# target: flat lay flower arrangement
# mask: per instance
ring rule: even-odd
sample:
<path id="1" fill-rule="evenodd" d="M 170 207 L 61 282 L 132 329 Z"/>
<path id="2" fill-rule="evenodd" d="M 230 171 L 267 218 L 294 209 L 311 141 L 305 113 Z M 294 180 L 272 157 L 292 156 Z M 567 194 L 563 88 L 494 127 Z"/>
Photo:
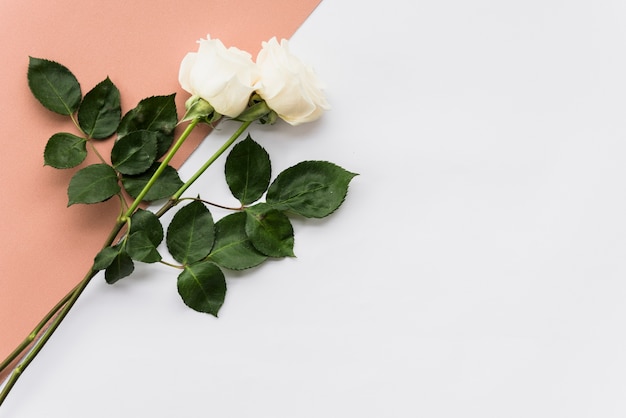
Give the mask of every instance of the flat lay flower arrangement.
<path id="1" fill-rule="evenodd" d="M 120 200 L 119 216 L 111 220 L 112 229 L 81 282 L 49 311 L 33 331 L 0 365 L 0 373 L 13 367 L 0 393 L 0 405 L 63 320 L 92 278 L 101 271 L 110 285 L 132 274 L 136 263 L 161 263 L 172 267 L 180 298 L 190 309 L 217 316 L 226 296 L 228 271 L 250 269 L 269 259 L 294 256 L 294 232 L 290 217 L 324 218 L 338 209 L 345 199 L 349 184 L 356 174 L 328 161 L 302 161 L 277 174 L 273 173 L 269 153 L 246 132 L 252 123 L 273 124 L 281 120 L 292 125 L 316 121 L 328 107 L 322 86 L 313 70 L 290 52 L 287 41 L 274 38 L 264 43 L 255 61 L 249 53 L 233 47 L 226 48 L 220 40 L 208 37 L 199 41 L 198 51 L 187 54 L 181 62 L 178 78 L 181 86 L 190 96 L 185 105 L 186 111 L 182 118 L 178 116 L 173 95 L 145 97 L 132 109 L 122 113 L 119 90 L 108 77 L 83 95 L 80 84 L 74 74 L 59 62 L 30 56 L 27 78 L 32 95 L 48 110 L 71 118 L 77 132 L 59 132 L 50 137 L 44 149 L 44 164 L 54 168 L 75 170 L 67 188 L 68 204 L 93 204 L 113 199 Z M 187 179 L 182 179 L 169 163 L 197 125 L 212 125 L 228 119 L 238 125 L 232 136 Z M 227 150 L 224 166 L 225 182 L 240 205 L 228 208 L 203 196 L 184 196 L 187 189 Z M 93 143 L 110 139 L 115 140 L 108 159 L 99 153 Z M 231 211 L 220 219 L 214 219 L 211 206 Z M 170 210 L 176 210 L 168 225 L 162 225 L 161 217 Z M 145 210 L 144 202 L 163 203 L 157 211 Z M 97 163 L 84 165 L 90 151 L 96 155 Z M 167 251 L 172 261 L 164 261 L 163 246 Z M 177 126 L 183 132 L 175 136 Z"/>

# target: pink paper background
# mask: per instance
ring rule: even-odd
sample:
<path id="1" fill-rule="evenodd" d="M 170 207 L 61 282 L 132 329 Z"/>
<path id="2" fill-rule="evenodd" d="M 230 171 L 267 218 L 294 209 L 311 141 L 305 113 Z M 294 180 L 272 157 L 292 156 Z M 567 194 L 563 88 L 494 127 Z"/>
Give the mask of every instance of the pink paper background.
<path id="1" fill-rule="evenodd" d="M 0 177 L 2 184 L 2 216 L 0 248 L 0 357 L 4 358 L 30 331 L 47 311 L 81 279 L 111 227 L 117 214 L 117 203 L 114 199 L 102 205 L 77 205 L 67 208 L 66 186 L 75 169 L 62 171 L 43 166 L 42 150 L 48 138 L 60 129 L 75 132 L 70 124 L 62 125 L 66 118 L 57 116 L 46 110 L 31 96 L 26 79 L 28 56 L 51 59 L 66 65 L 79 79 L 84 93 L 108 75 L 121 91 L 123 112 L 129 110 L 142 98 L 176 92 L 180 115 L 186 95 L 177 84 L 178 65 L 185 54 L 196 49 L 196 40 L 209 34 L 220 39 L 228 46 L 235 46 L 256 54 L 262 41 L 274 36 L 289 38 L 321 0 L 240 0 L 235 2 L 222 0 L 134 0 L 81 0 L 57 0 L 53 2 L 38 0 L 2 0 L 0 4 L 0 37 L 2 41 L 0 75 L 1 96 L 0 101 L 1 128 Z M 184 151 L 186 157 L 208 132 L 205 128 L 197 132 Z"/>

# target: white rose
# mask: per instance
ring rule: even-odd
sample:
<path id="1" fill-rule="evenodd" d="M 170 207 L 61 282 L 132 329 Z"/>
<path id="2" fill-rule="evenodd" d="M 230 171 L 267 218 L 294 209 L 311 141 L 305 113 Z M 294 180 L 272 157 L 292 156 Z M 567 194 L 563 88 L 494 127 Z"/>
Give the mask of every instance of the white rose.
<path id="1" fill-rule="evenodd" d="M 202 39 L 198 41 L 199 45 L 198 52 L 188 53 L 181 62 L 179 74 L 179 82 L 184 90 L 209 102 L 218 113 L 231 117 L 236 117 L 245 109 L 251 94 L 255 88 L 255 84 L 259 77 L 257 67 L 253 62 L 250 54 L 233 47 L 227 49 L 219 39 L 211 39 L 208 35 L 206 40 Z"/>
<path id="2" fill-rule="evenodd" d="M 259 53 L 256 60 L 261 77 L 257 92 L 266 102 L 269 107 L 277 113 L 279 117 L 292 125 L 296 125 L 318 119 L 329 106 L 322 91 L 323 86 L 310 66 L 306 65 L 299 59 L 290 53 L 287 41 L 283 39 L 279 45 L 275 37 L 267 42 L 262 42 L 262 49 Z"/>

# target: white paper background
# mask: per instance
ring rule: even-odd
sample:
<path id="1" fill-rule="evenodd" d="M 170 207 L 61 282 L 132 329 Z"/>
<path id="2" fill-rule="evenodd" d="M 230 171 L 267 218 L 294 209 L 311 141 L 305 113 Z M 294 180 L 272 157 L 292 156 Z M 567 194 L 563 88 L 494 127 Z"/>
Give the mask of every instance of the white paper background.
<path id="1" fill-rule="evenodd" d="M 321 4 L 291 40 L 292 51 L 311 63 L 326 82 L 333 109 L 317 123 L 296 128 L 285 125 L 255 128 L 251 134 L 271 153 L 275 173 L 304 159 L 327 159 L 358 173 L 343 208 L 325 221 L 295 221 L 297 259 L 268 263 L 250 274 L 229 274 L 227 300 L 217 319 L 188 310 L 178 298 L 173 271 L 164 267 L 141 267 L 136 276 L 110 287 L 97 278 L 55 336 L 25 374 L 0 412 L 0 418 L 145 417 L 295 418 L 344 417 L 626 417 L 626 262 L 626 168 L 623 163 L 626 152 L 626 3 L 620 1 L 562 0 L 522 1 L 325 1 Z M 220 161 L 193 191 L 213 200 L 229 202 Z M 188 174 L 230 134 L 233 125 L 224 124 L 197 151 L 181 173 Z"/>

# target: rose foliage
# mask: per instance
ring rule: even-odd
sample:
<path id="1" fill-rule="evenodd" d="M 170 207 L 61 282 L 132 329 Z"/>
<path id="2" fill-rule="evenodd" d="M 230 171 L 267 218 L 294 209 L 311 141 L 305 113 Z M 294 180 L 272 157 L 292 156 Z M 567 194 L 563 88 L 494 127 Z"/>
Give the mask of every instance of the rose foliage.
<path id="1" fill-rule="evenodd" d="M 67 188 L 68 204 L 93 204 L 115 198 L 120 200 L 120 213 L 111 232 L 82 281 L 53 310 L 13 354 L 0 365 L 0 373 L 27 348 L 51 318 L 55 318 L 11 376 L 0 396 L 0 405 L 22 372 L 49 338 L 91 279 L 101 270 L 107 283 L 112 284 L 131 275 L 137 263 L 161 263 L 173 266 L 180 298 L 191 309 L 217 316 L 226 296 L 228 271 L 252 269 L 267 260 L 294 256 L 294 230 L 291 217 L 323 218 L 335 212 L 342 204 L 355 174 L 327 161 L 303 161 L 275 175 L 271 169 L 270 157 L 263 147 L 245 132 L 252 123 L 272 124 L 281 119 L 293 125 L 316 120 L 328 107 L 321 84 L 311 69 L 290 53 L 287 42 L 265 41 L 255 63 L 247 52 L 224 46 L 220 40 L 208 38 L 200 41 L 198 51 L 187 54 L 180 65 L 179 81 L 183 89 L 191 94 L 183 118 L 178 117 L 173 94 L 145 98 L 130 110 L 122 112 L 119 90 L 108 77 L 83 94 L 80 83 L 68 68 L 54 61 L 31 57 L 28 69 L 28 84 L 33 94 L 43 106 L 53 112 L 70 117 L 76 127 L 76 132 L 59 132 L 50 137 L 44 149 L 44 164 L 53 168 L 75 170 Z M 169 163 L 189 134 L 199 124 L 214 124 L 221 119 L 230 119 L 241 126 L 189 179 L 183 180 Z M 184 197 L 185 192 L 225 150 L 229 150 L 224 163 L 225 182 L 240 205 L 220 219 L 215 219 L 210 209 L 213 204 L 203 196 Z M 86 165 L 85 160 L 95 141 L 114 140 L 109 160 L 96 153 L 98 163 Z M 162 225 L 161 217 L 171 209 L 177 209 L 168 225 Z M 153 211 L 140 208 L 141 202 L 152 202 L 159 210 Z M 168 253 L 173 262 L 164 262 L 164 252 Z"/>

